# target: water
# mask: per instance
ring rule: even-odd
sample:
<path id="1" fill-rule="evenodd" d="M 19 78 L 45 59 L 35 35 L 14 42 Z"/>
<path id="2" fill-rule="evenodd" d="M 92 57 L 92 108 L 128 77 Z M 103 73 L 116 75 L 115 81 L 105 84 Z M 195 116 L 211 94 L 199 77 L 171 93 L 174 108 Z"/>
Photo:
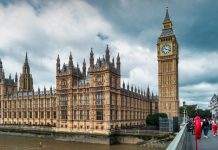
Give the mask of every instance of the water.
<path id="1" fill-rule="evenodd" d="M 59 141 L 51 138 L 47 138 L 27 137 L 19 136 L 5 135 L 1 135 L 0 133 L 0 150 L 146 150 L 156 150 L 154 149 L 142 148 L 137 145 L 120 144 L 118 145 L 104 145 L 96 144 L 78 143 L 73 142 Z M 41 147 L 40 145 L 41 142 Z"/>

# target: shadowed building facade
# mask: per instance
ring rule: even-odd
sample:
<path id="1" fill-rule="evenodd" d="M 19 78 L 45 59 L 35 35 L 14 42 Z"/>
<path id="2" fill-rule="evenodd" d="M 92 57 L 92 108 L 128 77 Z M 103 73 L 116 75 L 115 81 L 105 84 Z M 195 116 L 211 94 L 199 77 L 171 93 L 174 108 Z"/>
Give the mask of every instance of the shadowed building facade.
<path id="1" fill-rule="evenodd" d="M 82 69 L 77 65 L 74 64 L 72 55 L 70 54 L 68 62 L 61 67 L 61 61 L 58 55 L 56 66 L 56 90 L 52 89 L 46 90 L 46 87 L 42 90 L 39 89 L 35 91 L 33 88 L 33 79 L 30 70 L 27 54 L 26 56 L 22 74 L 20 75 L 19 90 L 18 89 L 17 74 L 14 79 L 5 79 L 2 61 L 0 65 L 0 124 L 17 124 L 24 125 L 47 126 L 51 126 L 57 131 L 92 133 L 99 133 L 106 134 L 110 133 L 111 129 L 138 126 L 145 124 L 146 115 L 153 113 L 158 112 L 158 97 L 150 93 L 149 87 L 147 88 L 147 92 L 143 91 L 123 82 L 121 87 L 121 63 L 119 54 L 117 55 L 116 60 L 110 58 L 110 51 L 107 45 L 105 52 L 105 57 L 98 58 L 95 62 L 93 50 L 90 51 L 89 66 L 88 68 L 84 59 Z"/>

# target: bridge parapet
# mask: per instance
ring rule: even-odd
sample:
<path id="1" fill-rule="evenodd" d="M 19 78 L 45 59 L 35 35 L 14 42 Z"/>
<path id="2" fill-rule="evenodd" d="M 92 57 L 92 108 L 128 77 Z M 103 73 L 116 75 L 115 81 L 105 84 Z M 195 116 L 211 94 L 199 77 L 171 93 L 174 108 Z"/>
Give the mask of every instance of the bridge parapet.
<path id="1" fill-rule="evenodd" d="M 185 124 L 181 129 L 174 139 L 169 145 L 166 150 L 184 150 L 187 148 L 188 142 L 187 144 L 188 133 L 186 129 L 187 128 L 187 124 Z"/>

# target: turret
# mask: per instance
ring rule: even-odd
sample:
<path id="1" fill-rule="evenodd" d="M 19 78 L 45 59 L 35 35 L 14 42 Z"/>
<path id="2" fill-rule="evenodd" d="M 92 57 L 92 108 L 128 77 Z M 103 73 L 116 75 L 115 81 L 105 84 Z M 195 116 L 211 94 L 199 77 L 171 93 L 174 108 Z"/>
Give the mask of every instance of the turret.
<path id="1" fill-rule="evenodd" d="M 30 73 L 30 69 L 28 61 L 28 56 L 26 51 L 24 66 L 23 64 L 23 74 L 29 74 Z"/>
<path id="2" fill-rule="evenodd" d="M 146 96 L 149 101 L 150 98 L 150 91 L 149 86 L 148 84 Z"/>
<path id="3" fill-rule="evenodd" d="M 118 52 L 117 59 L 117 70 L 120 74 L 120 57 Z"/>
<path id="4" fill-rule="evenodd" d="M 0 79 L 4 78 L 3 77 L 3 67 L 1 59 L 0 60 Z"/>
<path id="5" fill-rule="evenodd" d="M 3 71 L 2 75 L 2 79 L 5 79 L 5 74 L 3 69 L 2 73 Z"/>
<path id="6" fill-rule="evenodd" d="M 112 62 L 112 66 L 114 67 L 115 66 L 114 59 L 113 57 Z"/>
<path id="7" fill-rule="evenodd" d="M 67 67 L 65 63 L 63 65 L 63 71 L 66 72 L 67 71 Z"/>
<path id="8" fill-rule="evenodd" d="M 52 94 L 52 86 L 50 86 L 50 94 Z"/>
<path id="9" fill-rule="evenodd" d="M 56 65 L 56 74 L 60 73 L 60 59 L 58 54 Z"/>
<path id="10" fill-rule="evenodd" d="M 69 61 L 68 65 L 71 72 L 72 71 L 73 65 L 73 59 L 70 51 Z"/>
<path id="11" fill-rule="evenodd" d="M 125 82 L 123 80 L 123 89 L 125 89 Z"/>
<path id="12" fill-rule="evenodd" d="M 85 80 L 86 76 L 86 63 L 84 58 L 83 65 L 83 77 Z"/>
<path id="13" fill-rule="evenodd" d="M 109 64 L 110 62 L 110 53 L 108 45 L 107 44 L 106 51 L 106 63 Z"/>
<path id="14" fill-rule="evenodd" d="M 40 95 L 40 87 L 38 87 L 38 95 Z"/>
<path id="15" fill-rule="evenodd" d="M 91 47 L 90 58 L 90 69 L 92 70 L 94 67 L 94 56 L 93 49 Z"/>
<path id="16" fill-rule="evenodd" d="M 151 97 L 153 102 L 154 98 L 154 95 L 152 90 L 152 96 Z"/>
<path id="17" fill-rule="evenodd" d="M 30 68 L 29 66 L 27 53 L 26 51 L 25 61 L 23 67 L 23 71 L 21 75 L 20 76 L 20 83 L 19 90 L 22 91 L 32 91 L 33 87 L 33 80 L 32 76 L 30 72 Z"/>
<path id="18" fill-rule="evenodd" d="M 44 93 L 46 96 L 46 87 L 44 85 Z"/>
<path id="19" fill-rule="evenodd" d="M 18 76 L 16 72 L 15 77 L 15 83 L 19 82 L 18 81 Z"/>

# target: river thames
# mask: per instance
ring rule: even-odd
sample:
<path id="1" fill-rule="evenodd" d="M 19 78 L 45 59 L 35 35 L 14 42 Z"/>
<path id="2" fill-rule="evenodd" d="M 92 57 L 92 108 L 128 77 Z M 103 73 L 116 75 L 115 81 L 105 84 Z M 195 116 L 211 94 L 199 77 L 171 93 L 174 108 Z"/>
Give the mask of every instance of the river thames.
<path id="1" fill-rule="evenodd" d="M 150 150 L 156 150 L 158 149 L 153 149 L 143 148 L 137 145 L 120 144 L 116 145 L 108 145 L 94 144 L 80 143 L 61 141 L 50 138 L 42 138 L 32 137 L 16 136 L 0 134 L 0 150 L 145 150 L 143 149 Z"/>

